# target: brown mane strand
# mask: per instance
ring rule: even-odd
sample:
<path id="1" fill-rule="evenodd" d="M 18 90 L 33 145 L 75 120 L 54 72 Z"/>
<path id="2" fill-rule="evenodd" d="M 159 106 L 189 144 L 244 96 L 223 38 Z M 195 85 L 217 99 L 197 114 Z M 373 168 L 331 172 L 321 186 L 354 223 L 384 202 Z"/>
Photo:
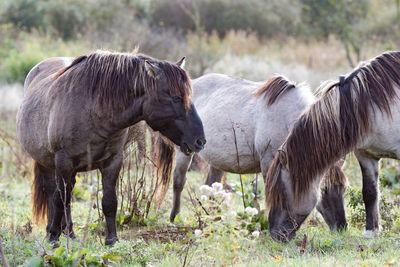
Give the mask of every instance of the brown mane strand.
<path id="1" fill-rule="evenodd" d="M 278 98 L 285 92 L 288 90 L 295 88 L 295 85 L 288 80 L 288 79 L 283 76 L 279 75 L 276 75 L 264 83 L 264 85 L 259 88 L 256 92 L 255 95 L 258 97 L 265 95 L 269 98 L 267 103 L 269 106 L 275 103 Z"/>

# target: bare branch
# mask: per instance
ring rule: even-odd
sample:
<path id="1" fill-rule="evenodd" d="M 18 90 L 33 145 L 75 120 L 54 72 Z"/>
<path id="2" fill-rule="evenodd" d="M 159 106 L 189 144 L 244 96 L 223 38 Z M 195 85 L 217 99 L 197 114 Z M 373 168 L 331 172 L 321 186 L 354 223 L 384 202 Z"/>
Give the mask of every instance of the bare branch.
<path id="1" fill-rule="evenodd" d="M 0 254 L 2 261 L 3 266 L 5 267 L 9 267 L 10 266 L 5 255 L 2 244 L 2 240 L 0 237 Z"/>

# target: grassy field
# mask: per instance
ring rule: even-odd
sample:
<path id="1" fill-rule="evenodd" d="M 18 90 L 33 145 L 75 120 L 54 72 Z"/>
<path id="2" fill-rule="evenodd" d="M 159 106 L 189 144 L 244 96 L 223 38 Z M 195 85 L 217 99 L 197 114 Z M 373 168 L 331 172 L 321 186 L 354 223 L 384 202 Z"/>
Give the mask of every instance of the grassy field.
<path id="1" fill-rule="evenodd" d="M 274 242 L 269 235 L 264 217 L 259 214 L 252 217 L 243 212 L 239 175 L 229 175 L 227 179 L 234 190 L 230 195 L 230 202 L 202 199 L 202 207 L 192 199 L 200 198 L 199 186 L 203 183 L 204 173 L 190 172 L 188 176 L 188 185 L 184 190 L 182 211 L 174 225 L 168 222 L 172 190 L 169 191 L 165 203 L 158 209 L 153 208 L 142 222 L 125 224 L 123 219 L 118 221 L 120 242 L 110 248 L 103 245 L 103 237 L 104 221 L 98 208 L 99 185 L 96 172 L 79 176 L 72 207 L 77 239 L 72 240 L 61 237 L 60 248 L 54 249 L 45 239 L 45 225 L 37 225 L 31 221 L 31 175 L 29 171 L 29 159 L 16 147 L 14 138 L 15 126 L 13 113 L 4 113 L 1 118 L 0 165 L 0 237 L 10 266 L 24 265 L 29 266 L 73 266 L 78 263 L 83 266 L 265 266 L 308 266 L 312 265 L 325 266 L 400 266 L 400 240 L 399 236 L 400 226 L 399 198 L 393 192 L 393 188 L 383 188 L 381 209 L 384 229 L 380 237 L 372 240 L 362 238 L 364 215 L 360 192 L 360 173 L 353 156 L 348 157 L 346 173 L 350 178 L 350 188 L 346 196 L 347 208 L 347 216 L 350 226 L 347 231 L 340 233 L 329 231 L 318 213 L 313 212 L 301 229 L 294 240 L 287 244 Z M 242 176 L 244 183 L 244 195 L 248 203 L 253 203 L 256 198 L 263 208 L 262 190 L 254 188 L 254 175 Z M 395 162 L 386 162 L 381 175 L 397 175 Z M 124 218 L 124 211 L 120 207 L 118 218 Z M 257 231 L 262 232 L 257 237 Z"/>
<path id="2" fill-rule="evenodd" d="M 234 190 L 229 194 L 218 192 L 218 197 L 210 199 L 201 195 L 200 189 L 206 173 L 192 172 L 188 173 L 188 183 L 183 193 L 183 208 L 174 225 L 169 222 L 172 192 L 171 187 L 165 201 L 159 208 L 149 201 L 154 188 L 154 175 L 149 161 L 137 168 L 135 154 L 128 155 L 119 184 L 119 202 L 117 222 L 120 241 L 112 248 L 104 246 L 104 220 L 101 209 L 101 186 L 97 172 L 80 175 L 73 193 L 72 210 L 76 240 L 70 240 L 62 236 L 59 248 L 53 248 L 45 239 L 45 225 L 33 222 L 31 214 L 31 160 L 20 150 L 15 135 L 15 112 L 22 98 L 22 84 L 29 70 L 42 59 L 55 56 L 79 56 L 97 49 L 116 51 L 137 51 L 174 62 L 183 56 L 187 57 L 187 70 L 193 79 L 206 73 L 217 72 L 257 81 L 265 81 L 274 73 L 285 75 L 294 82 L 307 82 L 313 90 L 328 79 L 335 79 L 353 69 L 360 60 L 366 60 L 389 50 L 400 50 L 400 0 L 332 1 L 251 0 L 247 1 L 207 0 L 92 0 L 88 1 L 2 0 L 0 4 L 0 245 L 10 266 L 278 266 L 400 266 L 400 169 L 397 161 L 383 161 L 380 173 L 381 187 L 381 222 L 383 229 L 379 237 L 372 240 L 363 238 L 365 216 L 361 193 L 361 179 L 359 167 L 353 155 L 348 157 L 345 171 L 350 181 L 346 194 L 346 208 L 349 227 L 346 232 L 330 232 L 318 213 L 313 212 L 301 228 L 294 240 L 287 244 L 274 242 L 270 237 L 264 213 L 262 182 L 255 186 L 253 175 L 242 176 L 243 189 L 238 175 L 229 175 L 227 180 Z M 259 209 L 259 215 L 250 215 L 245 212 L 243 202 Z M 0 258 L 0 266 L 5 265 L 4 261 Z"/>

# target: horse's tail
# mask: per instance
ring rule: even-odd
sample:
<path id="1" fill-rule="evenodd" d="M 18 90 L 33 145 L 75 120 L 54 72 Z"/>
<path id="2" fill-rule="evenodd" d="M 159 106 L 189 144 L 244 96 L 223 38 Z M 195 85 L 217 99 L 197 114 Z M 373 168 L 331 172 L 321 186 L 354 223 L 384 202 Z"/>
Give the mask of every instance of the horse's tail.
<path id="1" fill-rule="evenodd" d="M 153 142 L 153 157 L 155 162 L 156 168 L 156 176 L 157 178 L 155 191 L 156 203 L 159 208 L 162 203 L 168 190 L 168 189 L 171 178 L 174 160 L 175 158 L 175 146 L 172 142 L 161 136 L 161 134 L 156 134 L 155 139 Z"/>
<path id="2" fill-rule="evenodd" d="M 48 202 L 47 203 L 48 197 L 45 190 L 45 174 L 41 168 L 41 167 L 37 161 L 34 161 L 33 166 L 33 173 L 32 198 L 32 211 L 33 217 L 35 222 L 39 223 L 43 222 L 46 218 L 47 214 Z"/>

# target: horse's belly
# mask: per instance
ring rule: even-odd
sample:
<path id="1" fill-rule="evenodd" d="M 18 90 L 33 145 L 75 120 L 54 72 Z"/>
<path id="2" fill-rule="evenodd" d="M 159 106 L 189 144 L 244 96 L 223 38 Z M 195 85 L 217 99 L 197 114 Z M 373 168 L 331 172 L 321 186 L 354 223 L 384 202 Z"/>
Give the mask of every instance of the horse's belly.
<path id="1" fill-rule="evenodd" d="M 239 159 L 234 151 L 221 151 L 220 153 L 216 153 L 212 150 L 208 150 L 206 148 L 200 152 L 200 156 L 211 165 L 216 168 L 227 172 L 244 174 L 247 173 L 256 173 L 260 172 L 260 165 L 259 160 L 257 155 L 249 154 L 240 154 Z"/>

